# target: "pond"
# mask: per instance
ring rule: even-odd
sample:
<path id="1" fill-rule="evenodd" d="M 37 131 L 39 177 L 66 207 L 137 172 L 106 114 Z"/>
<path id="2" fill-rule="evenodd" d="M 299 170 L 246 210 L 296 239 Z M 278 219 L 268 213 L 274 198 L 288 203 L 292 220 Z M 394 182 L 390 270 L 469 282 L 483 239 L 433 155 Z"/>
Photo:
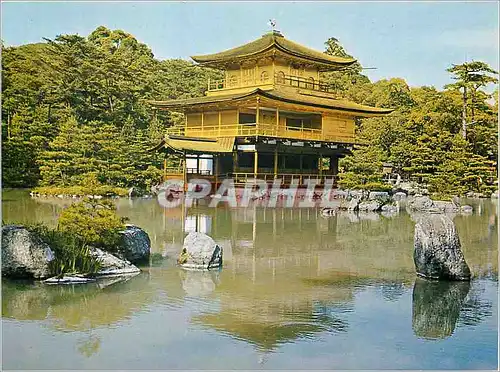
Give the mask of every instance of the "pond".
<path id="1" fill-rule="evenodd" d="M 326 218 L 315 208 L 240 208 L 196 206 L 163 209 L 155 199 L 118 199 L 118 213 L 148 231 L 155 254 L 149 265 L 143 266 L 141 274 L 125 282 L 104 281 L 93 285 L 49 286 L 38 283 L 2 280 L 3 364 L 4 369 L 373 369 L 496 369 L 498 350 L 498 247 L 496 200 L 467 200 L 474 208 L 474 214 L 454 216 L 466 260 L 475 278 L 469 283 L 429 282 L 415 278 L 413 260 L 413 220 L 404 210 L 396 215 L 342 213 Z M 222 271 L 201 273 L 181 270 L 174 264 L 187 231 L 206 232 L 223 246 L 225 263 Z M 26 191 L 3 191 L 2 221 L 54 223 L 61 209 L 72 201 L 59 199 L 31 199 Z"/>

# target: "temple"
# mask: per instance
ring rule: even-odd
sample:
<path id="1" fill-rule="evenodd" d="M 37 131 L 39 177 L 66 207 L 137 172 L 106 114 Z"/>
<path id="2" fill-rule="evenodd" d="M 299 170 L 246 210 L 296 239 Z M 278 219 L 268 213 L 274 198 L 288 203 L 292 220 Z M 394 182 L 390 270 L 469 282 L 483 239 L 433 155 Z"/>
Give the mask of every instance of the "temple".
<path id="1" fill-rule="evenodd" d="M 327 85 L 320 81 L 320 72 L 341 70 L 355 63 L 355 59 L 332 56 L 311 49 L 286 39 L 279 31 L 273 30 L 256 40 L 241 46 L 215 54 L 195 56 L 191 58 L 200 65 L 225 71 L 223 80 L 208 81 L 206 96 L 196 98 L 149 102 L 156 109 L 183 113 L 186 119 L 183 125 L 168 128 L 165 138 L 154 150 L 165 152 L 164 179 L 181 178 L 186 182 L 191 178 L 205 178 L 216 184 L 223 178 L 231 177 L 237 185 L 256 178 L 272 182 L 279 179 L 284 186 L 293 183 L 305 185 L 308 179 L 317 179 L 322 183 L 329 179 L 335 180 L 338 172 L 338 159 L 350 153 L 355 142 L 354 118 L 386 115 L 393 110 L 362 105 L 342 99 Z M 180 167 L 168 168 L 167 156 L 181 157 Z"/>

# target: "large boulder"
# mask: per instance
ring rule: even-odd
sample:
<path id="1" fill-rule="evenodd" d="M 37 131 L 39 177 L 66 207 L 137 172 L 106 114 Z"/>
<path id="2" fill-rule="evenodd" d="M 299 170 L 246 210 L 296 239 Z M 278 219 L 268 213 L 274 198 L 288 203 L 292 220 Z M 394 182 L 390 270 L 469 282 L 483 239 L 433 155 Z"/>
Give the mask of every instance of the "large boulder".
<path id="1" fill-rule="evenodd" d="M 94 275 L 99 276 L 112 276 L 133 275 L 139 273 L 140 269 L 135 266 L 128 261 L 117 257 L 113 255 L 98 248 L 91 248 L 91 254 L 99 260 L 101 264 L 101 269 Z"/>
<path id="2" fill-rule="evenodd" d="M 414 197 L 408 198 L 407 203 L 407 208 L 411 211 L 428 211 L 434 208 L 434 202 L 427 196 L 418 196 Z"/>
<path id="3" fill-rule="evenodd" d="M 142 262 L 149 260 L 150 253 L 151 249 L 151 244 L 150 239 L 147 233 L 142 229 L 134 225 L 127 224 L 126 229 L 120 232 L 122 236 L 122 243 L 119 250 L 121 256 L 127 260 L 133 263 Z"/>
<path id="4" fill-rule="evenodd" d="M 42 279 L 50 276 L 49 264 L 54 258 L 54 254 L 48 245 L 42 241 L 39 236 L 22 226 L 14 225 L 7 225 L 2 227 L 2 275 L 6 277 L 19 278 Z"/>
<path id="5" fill-rule="evenodd" d="M 223 258 L 223 249 L 209 236 L 200 232 L 191 232 L 185 237 L 183 248 L 177 262 L 183 267 L 189 269 L 196 269 L 207 270 L 215 268 L 219 268 L 222 266 Z"/>
<path id="6" fill-rule="evenodd" d="M 471 275 L 470 270 L 464 258 L 461 248 L 460 240 L 453 222 L 450 218 L 443 214 L 425 214 L 417 217 L 414 238 L 414 261 L 417 274 L 422 277 L 434 279 L 459 280 L 470 280 Z"/>
<path id="7" fill-rule="evenodd" d="M 429 194 L 428 190 L 424 186 L 414 182 L 401 182 L 395 191 L 402 191 L 406 193 L 408 195 L 427 195 Z"/>
<path id="8" fill-rule="evenodd" d="M 412 212 L 432 212 L 451 213 L 455 213 L 460 212 L 460 203 L 458 198 L 453 198 L 453 201 L 444 201 L 438 200 L 434 201 L 427 196 L 416 196 L 408 199 L 407 204 L 407 208 Z"/>

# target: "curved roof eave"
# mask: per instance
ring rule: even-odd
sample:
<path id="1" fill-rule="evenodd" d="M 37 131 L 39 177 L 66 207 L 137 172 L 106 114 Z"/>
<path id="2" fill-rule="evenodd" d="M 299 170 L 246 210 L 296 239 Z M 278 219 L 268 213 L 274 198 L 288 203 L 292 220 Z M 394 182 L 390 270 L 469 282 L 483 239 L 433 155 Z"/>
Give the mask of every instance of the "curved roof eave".
<path id="1" fill-rule="evenodd" d="M 234 59 L 239 59 L 254 56 L 266 52 L 273 47 L 287 54 L 305 59 L 332 66 L 338 65 L 347 66 L 356 62 L 356 59 L 333 56 L 328 55 L 323 53 L 301 45 L 283 37 L 269 36 L 263 36 L 264 40 L 258 39 L 251 42 L 219 53 L 190 56 L 194 61 L 198 63 L 207 65 L 221 63 Z M 242 51 L 246 48 L 251 48 L 260 43 L 263 45 L 248 53 Z M 296 48 L 296 50 L 286 45 L 287 43 Z M 280 39 L 286 40 L 286 42 L 280 42 Z M 242 52 L 238 52 L 240 49 Z"/>
<path id="2" fill-rule="evenodd" d="M 224 96 L 201 97 L 182 100 L 163 101 L 149 101 L 149 103 L 154 105 L 173 108 L 189 105 L 208 104 L 218 102 L 224 102 L 238 100 L 250 97 L 255 95 L 259 95 L 267 98 L 295 104 L 312 106 L 327 109 L 352 113 L 355 117 L 357 114 L 367 116 L 387 115 L 395 110 L 391 108 L 379 108 L 357 104 L 352 102 L 347 102 L 343 104 L 339 100 L 317 97 L 311 98 L 310 96 L 300 97 L 294 97 L 285 93 L 276 94 L 274 90 L 268 91 L 258 88 L 248 92 Z M 321 100 L 330 100 L 334 102 L 322 103 Z"/>

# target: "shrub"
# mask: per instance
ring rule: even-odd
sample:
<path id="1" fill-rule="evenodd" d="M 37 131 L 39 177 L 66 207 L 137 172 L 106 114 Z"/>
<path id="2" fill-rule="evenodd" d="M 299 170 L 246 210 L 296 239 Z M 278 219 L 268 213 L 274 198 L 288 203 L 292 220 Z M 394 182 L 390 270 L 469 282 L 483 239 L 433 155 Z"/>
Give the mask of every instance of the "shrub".
<path id="1" fill-rule="evenodd" d="M 73 204 L 62 211 L 58 221 L 58 229 L 63 232 L 76 236 L 85 244 L 100 248 L 106 251 L 112 252 L 116 252 L 120 244 L 121 238 L 119 231 L 124 229 L 124 219 L 120 218 L 116 213 L 116 208 L 112 202 L 107 200 L 99 200 L 87 198 L 83 201 Z"/>

